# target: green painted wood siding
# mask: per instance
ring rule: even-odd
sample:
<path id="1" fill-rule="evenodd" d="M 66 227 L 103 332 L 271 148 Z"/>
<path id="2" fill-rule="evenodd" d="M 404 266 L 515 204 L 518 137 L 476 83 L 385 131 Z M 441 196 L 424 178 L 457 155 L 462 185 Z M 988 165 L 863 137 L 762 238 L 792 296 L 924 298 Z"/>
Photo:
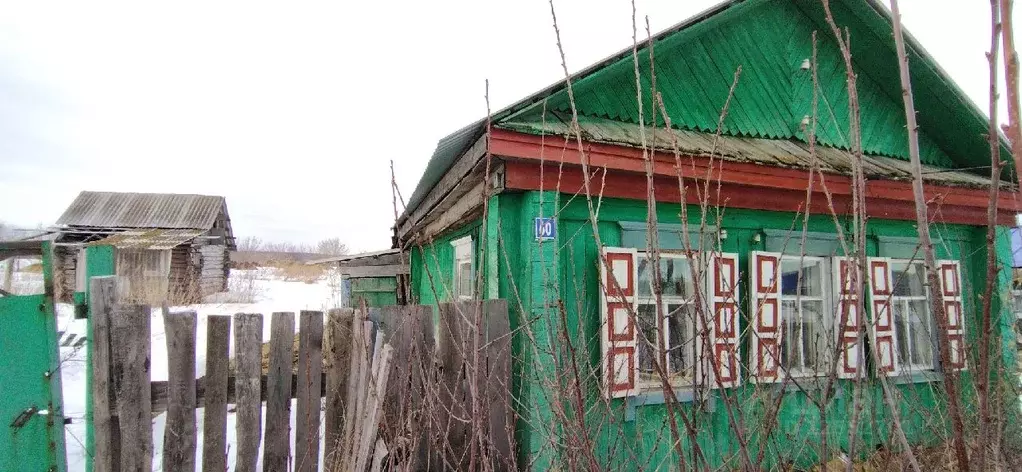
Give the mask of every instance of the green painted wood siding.
<path id="1" fill-rule="evenodd" d="M 351 279 L 351 306 L 360 306 L 363 300 L 367 307 L 375 307 L 388 306 L 397 304 L 397 282 L 395 277 L 369 277 L 365 278 L 355 278 Z"/>
<path id="2" fill-rule="evenodd" d="M 498 258 L 484 257 L 490 273 L 495 259 L 499 297 L 508 299 L 512 317 L 514 369 L 512 390 L 519 401 L 516 437 L 521 459 L 537 470 L 556 464 L 563 453 L 549 439 L 579 433 L 576 427 L 554 420 L 554 411 L 566 412 L 553 385 L 570 386 L 571 378 L 565 376 L 570 348 L 579 352 L 587 412 L 584 420 L 603 467 L 634 471 L 642 463 L 678 464 L 669 439 L 666 408 L 661 404 L 633 406 L 630 416 L 627 400 L 614 400 L 606 407 L 600 395 L 599 297 L 597 249 L 584 200 L 573 199 L 558 214 L 558 240 L 542 242 L 534 240 L 531 222 L 535 216 L 552 214 L 564 201 L 556 202 L 554 193 L 526 192 L 493 196 L 495 212 L 486 220 L 490 234 L 487 251 L 498 251 Z M 821 422 L 812 396 L 821 392 L 810 384 L 806 391 L 779 392 L 779 385 L 744 385 L 726 392 L 742 404 L 741 422 L 753 453 L 764 447 L 766 466 L 789 461 L 804 465 L 816 462 Z M 934 235 L 940 239 L 937 257 L 961 260 L 970 344 L 975 346 L 977 295 L 985 284 L 985 228 L 935 224 Z M 718 225 L 728 231 L 722 250 L 740 254 L 741 294 L 747 309 L 749 251 L 766 249 L 765 230 L 784 231 L 791 229 L 797 215 L 789 213 L 726 209 Z M 935 444 L 945 435 L 942 386 L 937 381 L 895 385 L 900 395 L 900 417 L 912 444 Z M 737 448 L 728 414 L 716 390 L 704 405 L 684 403 L 682 408 L 698 424 L 698 443 L 712 466 L 735 465 Z M 449 280 L 451 261 L 449 240 L 479 230 L 480 221 L 437 240 L 432 246 L 413 249 L 412 265 L 413 293 L 423 303 L 436 303 L 432 286 L 424 277 L 427 272 L 438 280 Z M 859 452 L 889 441 L 890 421 L 878 383 L 867 381 L 863 390 L 864 407 L 860 421 Z M 643 222 L 646 215 L 645 202 L 604 198 L 600 207 L 598 231 L 605 246 L 621 244 L 621 222 Z M 852 382 L 841 381 L 826 411 L 832 447 L 847 450 L 848 420 L 852 404 Z M 916 236 L 912 222 L 870 220 L 867 249 L 870 255 L 888 256 L 880 251 L 881 241 Z M 769 405 L 762 401 L 766 392 L 783 396 L 773 438 L 768 444 L 761 441 L 760 421 Z M 835 232 L 831 217 L 811 217 L 807 229 L 820 238 Z M 664 224 L 677 224 L 680 206 L 659 204 L 658 217 Z M 998 258 L 1010 261 L 1010 246 L 1005 229 L 997 238 Z M 998 298 L 994 312 L 1003 314 L 999 328 L 1010 331 L 1012 316 Z M 1006 363 L 1014 362 L 1014 338 L 1008 335 L 1000 349 Z M 963 376 L 966 393 L 971 389 L 971 372 Z M 693 451 L 682 427 L 683 450 Z M 1009 286 L 1006 274 L 996 282 L 1003 290 Z M 743 363 L 748 359 L 748 339 L 743 339 Z M 695 224 L 699 209 L 688 208 Z M 793 243 L 786 252 L 798 253 Z"/>
<path id="3" fill-rule="evenodd" d="M 849 149 L 849 103 L 844 62 L 827 24 L 823 20 L 818 2 L 753 0 L 736 4 L 721 13 L 657 41 L 654 46 L 654 70 L 664 106 L 675 128 L 714 134 L 737 68 L 742 70 L 721 130 L 725 135 L 808 141 L 803 119 L 812 115 L 813 85 L 811 69 L 802 67 L 813 57 L 813 34 L 816 30 L 819 87 L 817 141 L 823 145 Z M 850 6 L 843 2 L 831 2 L 840 22 L 851 30 L 861 114 L 862 143 L 864 152 L 908 160 L 907 134 L 890 29 L 863 5 Z M 949 99 L 948 84 L 940 81 L 930 61 L 913 54 L 913 82 L 921 129 L 919 136 L 922 162 L 942 167 L 979 166 L 990 155 L 982 139 L 984 120 L 978 120 L 974 107 L 965 99 Z M 634 61 L 630 55 L 573 83 L 575 102 L 582 123 L 589 117 L 639 124 Z M 660 110 L 652 105 L 652 78 L 648 48 L 638 53 L 646 125 L 664 126 Z M 565 89 L 551 95 L 546 104 L 547 122 L 570 118 L 571 106 Z M 528 132 L 528 123 L 540 124 L 544 108 L 537 103 L 495 123 L 514 122 L 516 130 Z M 964 129 L 974 131 L 976 136 L 963 136 Z"/>

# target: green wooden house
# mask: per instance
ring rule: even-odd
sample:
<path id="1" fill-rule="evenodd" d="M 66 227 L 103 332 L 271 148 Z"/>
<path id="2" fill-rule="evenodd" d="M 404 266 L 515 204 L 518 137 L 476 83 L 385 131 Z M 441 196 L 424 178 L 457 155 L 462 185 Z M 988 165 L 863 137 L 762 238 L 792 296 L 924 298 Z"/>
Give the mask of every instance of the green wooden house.
<path id="1" fill-rule="evenodd" d="M 866 180 L 865 293 L 849 289 L 855 266 L 847 260 L 853 208 L 846 69 L 819 0 L 734 0 L 719 5 L 640 43 L 636 60 L 630 47 L 561 81 L 494 114 L 456 132 L 441 140 L 395 229 L 398 243 L 410 251 L 410 295 L 418 303 L 505 298 L 511 307 L 519 467 L 539 470 L 585 458 L 608 470 L 646 470 L 672 464 L 736 468 L 746 459 L 765 469 L 790 463 L 808 465 L 850 450 L 850 424 L 856 422 L 855 446 L 858 456 L 890 444 L 895 413 L 912 445 L 938 445 L 949 434 L 942 377 L 953 373 L 961 378 L 966 407 L 972 408 L 971 370 L 976 353 L 978 295 L 988 283 L 996 284 L 993 326 L 1006 334 L 998 353 L 1013 357 L 1007 269 L 997 280 L 986 280 L 986 224 L 990 185 L 1001 185 L 996 253 L 1006 268 L 1011 256 L 1007 229 L 1018 209 L 1013 168 L 991 183 L 986 116 L 910 36 L 908 45 L 929 209 L 942 286 L 926 287 L 916 232 L 906 132 L 890 13 L 875 0 L 830 0 L 836 23 L 849 32 L 859 100 Z M 931 296 L 941 296 L 947 307 L 947 323 L 936 323 L 927 306 Z M 886 408 L 880 382 L 892 386 L 899 411 Z M 941 339 L 947 339 L 950 359 L 940 363 Z M 652 247 L 660 247 L 659 268 L 654 267 Z M 820 447 L 824 426 L 828 447 Z"/>

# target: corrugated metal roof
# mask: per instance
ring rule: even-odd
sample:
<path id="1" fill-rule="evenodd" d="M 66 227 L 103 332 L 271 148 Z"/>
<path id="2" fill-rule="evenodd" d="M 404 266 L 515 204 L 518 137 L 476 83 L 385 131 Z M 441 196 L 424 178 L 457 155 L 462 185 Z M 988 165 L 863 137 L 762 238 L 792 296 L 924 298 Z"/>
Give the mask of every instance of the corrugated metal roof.
<path id="1" fill-rule="evenodd" d="M 658 129 L 655 134 L 646 132 L 647 146 L 667 152 L 673 152 L 676 139 L 679 152 L 687 156 L 714 156 L 732 162 L 752 163 L 775 167 L 806 169 L 812 168 L 812 156 L 807 144 L 795 140 L 721 136 L 714 147 L 714 135 L 695 131 Z M 642 144 L 637 125 L 607 119 L 587 118 L 580 121 L 581 130 L 587 141 L 638 147 Z M 895 180 L 911 180 L 911 171 L 909 163 L 898 159 L 877 155 L 866 155 L 863 160 L 867 177 Z M 923 164 L 924 181 L 940 185 L 970 187 L 988 187 L 991 179 L 967 172 L 945 169 Z M 848 151 L 831 147 L 817 146 L 816 155 L 821 169 L 826 172 L 850 175 L 854 156 Z M 544 124 L 511 122 L 503 124 L 502 128 L 532 134 L 570 136 L 569 125 L 552 119 Z"/>
<path id="2" fill-rule="evenodd" d="M 122 249 L 168 250 L 187 242 L 203 234 L 205 230 L 187 229 L 152 229 L 146 230 L 136 229 L 117 233 L 101 240 L 89 243 L 89 245 L 110 245 Z"/>
<path id="3" fill-rule="evenodd" d="M 200 195 L 99 192 L 83 191 L 58 219 L 56 225 L 116 228 L 151 228 L 210 229 L 225 204 L 225 197 Z"/>
<path id="4" fill-rule="evenodd" d="M 775 138 L 785 142 L 807 140 L 799 122 L 812 111 L 812 76 L 800 66 L 812 54 L 811 33 L 818 30 L 818 73 L 820 80 L 818 141 L 833 148 L 847 148 L 848 99 L 844 83 L 844 69 L 817 0 L 733 0 L 724 2 L 653 36 L 657 84 L 675 126 L 688 131 L 715 132 L 721 106 L 725 102 L 735 69 L 741 64 L 743 70 L 723 132 L 733 137 Z M 907 142 L 889 12 L 878 0 L 847 0 L 830 2 L 838 23 L 850 29 L 862 111 L 863 148 L 870 154 L 907 159 Z M 933 166 L 966 168 L 989 166 L 989 149 L 984 136 L 987 126 L 985 114 L 970 100 L 911 35 L 906 35 L 921 133 L 920 140 L 922 162 Z M 578 111 L 583 117 L 600 118 L 631 124 L 639 122 L 631 45 L 623 50 L 571 76 Z M 407 205 L 405 215 L 409 214 L 469 145 L 485 133 L 485 120 L 480 120 L 441 140 Z M 494 126 L 543 121 L 540 114 L 544 100 L 548 111 L 570 112 L 563 79 L 548 87 L 492 115 Z M 648 41 L 642 41 L 639 53 L 647 125 L 651 119 Z"/>

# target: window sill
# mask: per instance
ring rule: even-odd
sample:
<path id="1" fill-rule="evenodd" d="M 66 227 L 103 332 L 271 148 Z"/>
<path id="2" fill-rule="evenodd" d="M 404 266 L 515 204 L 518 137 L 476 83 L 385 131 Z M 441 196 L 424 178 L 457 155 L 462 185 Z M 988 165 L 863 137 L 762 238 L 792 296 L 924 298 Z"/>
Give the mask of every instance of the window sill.
<path id="1" fill-rule="evenodd" d="M 650 387 L 650 389 L 637 395 L 625 398 L 626 404 L 625 421 L 634 421 L 637 407 L 655 405 L 661 405 L 666 403 L 665 393 L 658 387 L 656 388 Z M 690 387 L 673 387 L 676 401 L 680 403 L 692 403 L 696 401 L 694 389 Z M 703 402 L 705 411 L 711 412 L 715 410 L 715 405 L 714 401 L 711 397 L 707 397 Z"/>
<path id="2" fill-rule="evenodd" d="M 943 374 L 939 372 L 931 370 L 925 371 L 915 371 L 903 373 L 898 376 L 893 378 L 895 384 L 899 385 L 919 383 L 925 383 L 941 381 L 943 378 Z"/>

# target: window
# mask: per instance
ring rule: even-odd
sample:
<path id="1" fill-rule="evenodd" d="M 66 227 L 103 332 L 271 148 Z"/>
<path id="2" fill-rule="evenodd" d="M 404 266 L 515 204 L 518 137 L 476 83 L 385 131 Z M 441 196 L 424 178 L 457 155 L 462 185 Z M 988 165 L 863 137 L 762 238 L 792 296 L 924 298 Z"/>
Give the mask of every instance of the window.
<path id="1" fill-rule="evenodd" d="M 466 236 L 450 242 L 454 248 L 454 271 L 452 283 L 452 297 L 454 301 L 464 301 L 474 299 L 473 253 L 473 246 L 471 236 Z"/>
<path id="2" fill-rule="evenodd" d="M 637 358 L 640 384 L 651 384 L 660 385 L 660 378 L 653 365 L 662 344 L 666 355 L 666 370 L 673 384 L 691 384 L 695 377 L 695 325 L 693 305 L 696 287 L 693 281 L 690 263 L 686 257 L 674 254 L 661 254 L 660 259 L 661 319 L 658 319 L 657 301 L 652 287 L 654 274 L 653 265 L 646 253 L 638 252 L 638 301 L 637 320 L 641 334 L 638 340 Z"/>
<path id="3" fill-rule="evenodd" d="M 892 260 L 891 267 L 894 284 L 891 299 L 891 308 L 893 313 L 898 346 L 898 359 L 903 369 L 914 371 L 932 370 L 935 365 L 933 343 L 934 321 L 930 311 L 925 280 L 925 268 L 923 263 Z"/>
<path id="4" fill-rule="evenodd" d="M 830 358 L 833 318 L 828 301 L 829 277 L 828 260 L 817 257 L 781 257 L 780 268 L 780 284 L 781 318 L 783 324 L 780 354 L 782 366 L 793 376 L 814 375 L 818 372 L 824 372 L 830 368 Z"/>

